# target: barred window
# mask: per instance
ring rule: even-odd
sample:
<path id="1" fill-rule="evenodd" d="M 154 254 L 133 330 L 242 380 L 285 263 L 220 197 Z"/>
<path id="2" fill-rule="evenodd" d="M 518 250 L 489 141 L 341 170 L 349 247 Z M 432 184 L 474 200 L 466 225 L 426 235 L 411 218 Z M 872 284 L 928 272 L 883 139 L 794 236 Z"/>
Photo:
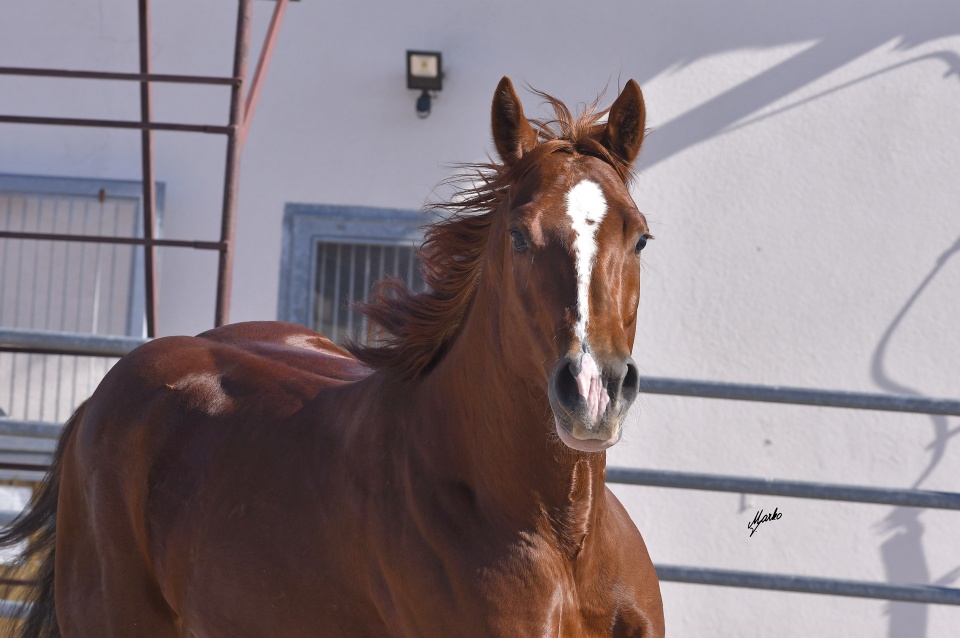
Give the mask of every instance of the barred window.
<path id="1" fill-rule="evenodd" d="M 417 257 L 417 249 L 421 241 L 420 228 L 425 219 L 419 212 L 406 210 L 337 206 L 290 204 L 286 208 L 278 319 L 307 325 L 340 344 L 349 339 L 363 341 L 367 336 L 368 325 L 365 318 L 353 309 L 352 302 L 366 300 L 376 282 L 390 276 L 401 278 L 411 290 L 420 291 L 425 289 Z"/>
<path id="2" fill-rule="evenodd" d="M 132 245 L 69 242 L 40 239 L 0 238 L 0 329 L 144 337 L 143 249 Z M 0 174 L 0 231 L 134 237 L 142 235 L 141 186 L 139 182 Z M 13 419 L 62 422 L 95 388 L 116 359 L 82 356 L 0 352 L 0 411 Z M 158 189 L 158 210 L 162 201 L 162 187 Z"/>

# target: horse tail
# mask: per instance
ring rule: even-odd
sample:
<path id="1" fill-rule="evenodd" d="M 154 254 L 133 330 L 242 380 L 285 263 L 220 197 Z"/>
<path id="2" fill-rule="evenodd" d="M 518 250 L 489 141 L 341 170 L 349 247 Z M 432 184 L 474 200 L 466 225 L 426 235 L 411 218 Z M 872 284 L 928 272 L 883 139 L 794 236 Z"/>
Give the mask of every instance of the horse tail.
<path id="1" fill-rule="evenodd" d="M 85 404 L 80 406 L 64 426 L 49 470 L 41 486 L 34 494 L 28 507 L 6 529 L 0 530 L 0 548 L 7 548 L 26 541 L 27 545 L 17 563 L 22 567 L 32 562 L 37 564 L 36 576 L 24 601 L 30 605 L 11 635 L 20 638 L 60 638 L 61 634 L 57 620 L 54 593 L 54 578 L 56 535 L 56 521 L 60 487 L 62 459 L 68 442 L 84 412 Z"/>

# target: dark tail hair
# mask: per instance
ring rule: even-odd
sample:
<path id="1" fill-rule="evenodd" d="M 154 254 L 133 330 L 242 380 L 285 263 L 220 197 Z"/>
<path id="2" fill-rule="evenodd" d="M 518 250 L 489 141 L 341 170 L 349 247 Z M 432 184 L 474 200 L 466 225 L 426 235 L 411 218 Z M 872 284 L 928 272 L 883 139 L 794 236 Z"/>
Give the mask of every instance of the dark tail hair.
<path id="1" fill-rule="evenodd" d="M 11 636 L 19 638 L 60 638 L 61 634 L 57 621 L 54 594 L 54 579 L 56 532 L 56 523 L 61 475 L 61 461 L 66 445 L 82 416 L 85 406 L 81 405 L 64 426 L 48 473 L 39 489 L 35 492 L 27 509 L 7 528 L 0 531 L 0 547 L 5 548 L 26 541 L 28 545 L 17 562 L 22 568 L 35 558 L 39 566 L 33 583 L 25 600 L 31 606 Z"/>

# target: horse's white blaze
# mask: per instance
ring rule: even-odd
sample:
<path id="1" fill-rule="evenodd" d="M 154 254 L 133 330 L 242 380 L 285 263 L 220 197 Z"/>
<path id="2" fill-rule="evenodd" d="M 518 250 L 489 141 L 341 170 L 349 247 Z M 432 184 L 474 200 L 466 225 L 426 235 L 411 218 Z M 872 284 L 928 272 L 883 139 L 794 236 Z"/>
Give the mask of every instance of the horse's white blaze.
<path id="1" fill-rule="evenodd" d="M 589 180 L 582 180 L 567 193 L 567 213 L 571 220 L 571 225 L 575 235 L 573 246 L 577 284 L 577 322 L 575 326 L 575 333 L 583 346 L 586 342 L 586 332 L 589 319 L 589 291 L 596 251 L 596 233 L 607 211 L 605 198 L 599 185 Z"/>
<path id="2" fill-rule="evenodd" d="M 607 212 L 605 197 L 599 185 L 589 180 L 582 180 L 567 193 L 567 213 L 571 220 L 571 226 L 575 234 L 573 247 L 577 285 L 577 320 L 574 329 L 582 348 L 587 344 L 587 330 L 590 314 L 589 292 L 597 248 L 596 233 Z M 591 354 L 584 352 L 581 362 L 581 371 L 576 379 L 579 392 L 587 404 L 589 424 L 599 423 L 609 402 L 609 395 L 603 386 L 601 374 Z"/>

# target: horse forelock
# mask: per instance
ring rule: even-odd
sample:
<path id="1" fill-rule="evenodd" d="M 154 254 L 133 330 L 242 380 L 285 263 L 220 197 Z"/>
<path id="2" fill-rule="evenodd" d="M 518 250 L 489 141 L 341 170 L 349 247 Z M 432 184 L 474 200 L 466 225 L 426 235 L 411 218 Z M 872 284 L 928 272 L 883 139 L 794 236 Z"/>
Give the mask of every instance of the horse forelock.
<path id="1" fill-rule="evenodd" d="M 595 156 L 613 168 L 626 186 L 631 180 L 630 164 L 600 143 L 608 110 L 597 110 L 600 97 L 575 116 L 563 102 L 545 93 L 534 91 L 553 109 L 553 118 L 530 120 L 538 134 L 538 145 L 511 165 L 494 161 L 458 165 L 459 172 L 444 182 L 456 190 L 451 200 L 429 205 L 426 210 L 440 213 L 441 219 L 426 227 L 425 240 L 419 253 L 421 271 L 428 290 L 422 293 L 412 293 L 401 280 L 391 277 L 377 284 L 368 302 L 356 304 L 356 308 L 370 320 L 372 328 L 369 344 L 349 343 L 346 348 L 362 362 L 375 369 L 387 370 L 409 379 L 423 375 L 441 358 L 456 336 L 472 300 L 481 275 L 489 233 L 497 212 L 511 195 L 512 189 L 533 168 L 549 156 L 558 153 Z"/>

